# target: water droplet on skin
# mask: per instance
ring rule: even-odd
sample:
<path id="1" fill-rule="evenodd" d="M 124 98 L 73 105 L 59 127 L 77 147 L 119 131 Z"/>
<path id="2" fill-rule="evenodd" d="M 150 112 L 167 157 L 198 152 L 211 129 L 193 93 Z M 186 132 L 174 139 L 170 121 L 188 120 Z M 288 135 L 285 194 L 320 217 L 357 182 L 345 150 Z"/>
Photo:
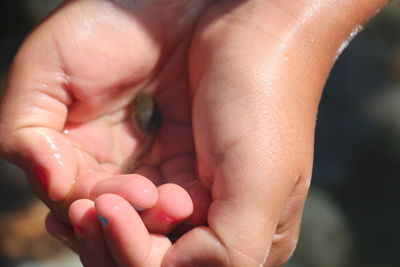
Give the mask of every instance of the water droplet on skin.
<path id="1" fill-rule="evenodd" d="M 53 156 L 56 160 L 58 164 L 58 165 L 63 166 L 64 164 L 62 154 L 58 153 L 54 153 Z"/>

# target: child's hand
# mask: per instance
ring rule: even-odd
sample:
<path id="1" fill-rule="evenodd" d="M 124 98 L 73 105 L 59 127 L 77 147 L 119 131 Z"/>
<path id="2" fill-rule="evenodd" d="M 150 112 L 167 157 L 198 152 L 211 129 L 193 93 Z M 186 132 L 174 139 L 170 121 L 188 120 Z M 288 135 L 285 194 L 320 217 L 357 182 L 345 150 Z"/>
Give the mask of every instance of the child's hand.
<path id="1" fill-rule="evenodd" d="M 172 9 L 161 0 L 131 1 L 100 1 L 79 0 L 66 2 L 28 37 L 14 61 L 0 109 L 0 153 L 25 169 L 33 188 L 41 199 L 51 208 L 58 218 L 68 222 L 68 206 L 74 201 L 81 198 L 95 199 L 99 194 L 114 193 L 122 196 L 131 202 L 137 202 L 138 208 L 148 208 L 154 206 L 157 199 L 157 186 L 166 183 L 179 181 L 180 185 L 190 192 L 199 188 L 192 185 L 195 177 L 193 140 L 191 127 L 190 102 L 188 95 L 186 59 L 187 41 L 198 18 L 211 1 L 176 1 Z M 120 176 L 124 163 L 140 151 L 146 138 L 137 131 L 132 123 L 132 99 L 140 92 L 153 93 L 164 116 L 164 124 L 161 132 L 157 135 L 153 151 L 142 162 L 142 166 L 136 171 L 150 180 L 134 175 Z M 141 193 L 133 196 L 139 189 Z"/>
<path id="2" fill-rule="evenodd" d="M 54 236 L 60 238 L 72 249 L 78 253 L 84 266 L 95 267 L 132 266 L 161 266 L 165 254 L 171 246 L 171 242 L 166 236 L 159 234 L 149 233 L 139 213 L 124 199 L 119 196 L 111 194 L 101 195 L 95 202 L 88 200 L 78 200 L 72 204 L 69 213 L 71 221 L 74 226 L 75 233 L 68 227 L 62 224 L 50 214 L 47 220 L 47 226 L 50 233 Z M 174 223 L 167 220 L 162 219 L 161 223 L 165 228 Z"/>
<path id="3" fill-rule="evenodd" d="M 92 238 L 98 240 L 99 248 L 79 250 L 87 263 L 97 264 L 99 257 L 106 257 L 103 262 L 119 264 L 127 262 L 147 266 L 146 258 L 153 264 L 200 266 L 210 265 L 258 266 L 265 264 L 272 266 L 284 263 L 294 250 L 311 175 L 315 118 L 322 88 L 339 50 L 355 28 L 362 24 L 384 4 L 386 0 L 360 1 L 356 0 L 248 1 L 218 0 L 138 0 L 134 1 L 70 0 L 32 34 L 20 51 L 14 63 L 0 112 L 1 153 L 21 164 L 32 176 L 30 180 L 41 198 L 53 209 L 54 214 L 67 220 L 67 211 L 70 204 L 80 198 L 98 199 L 96 210 L 110 222 L 106 234 L 108 242 L 101 241 L 100 227 Z M 150 236 L 140 218 L 124 199 L 105 193 L 115 193 L 136 204 L 139 200 L 130 198 L 138 185 L 129 186 L 128 194 L 118 175 L 124 161 L 133 154 L 141 140 L 131 126 L 129 104 L 139 91 L 156 92 L 156 100 L 164 114 L 165 122 L 152 152 L 138 171 L 157 185 L 168 183 L 178 184 L 190 194 L 194 208 L 188 220 L 188 228 L 207 222 L 207 227 L 199 226 L 187 232 L 164 254 L 169 245 L 165 237 Z M 141 176 L 139 189 L 153 202 L 140 204 L 157 212 L 156 208 L 164 205 L 161 191 Z M 81 200 L 71 208 L 71 221 L 80 222 L 80 214 L 88 212 L 88 222 L 96 223 L 92 202 Z M 121 218 L 130 219 L 138 229 L 134 234 Z M 135 251 L 140 241 L 144 242 L 144 256 Z M 122 207 L 123 215 L 116 217 L 114 206 Z M 126 231 L 134 240 L 126 240 L 120 231 Z M 152 227 L 143 214 L 143 220 L 150 231 Z M 110 249 L 112 256 L 97 253 Z M 131 175 L 128 180 L 137 179 Z"/>

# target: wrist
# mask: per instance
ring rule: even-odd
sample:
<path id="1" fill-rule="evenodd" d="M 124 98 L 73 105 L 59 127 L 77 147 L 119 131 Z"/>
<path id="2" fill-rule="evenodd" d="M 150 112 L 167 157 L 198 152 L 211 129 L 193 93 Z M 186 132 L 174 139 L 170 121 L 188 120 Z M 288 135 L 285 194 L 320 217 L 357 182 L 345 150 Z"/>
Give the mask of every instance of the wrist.
<path id="1" fill-rule="evenodd" d="M 343 50 L 349 42 L 354 37 L 363 29 L 364 25 L 386 5 L 390 1 L 386 0 L 370 0 L 366 1 L 350 0 L 303 0 L 294 2 L 286 1 L 278 5 L 285 17 L 280 18 L 289 22 L 287 32 L 288 30 L 296 42 L 302 42 L 307 41 L 312 43 L 317 53 L 320 52 L 332 56 L 333 62 Z M 272 4 L 277 6 L 279 1 L 273 1 Z"/>

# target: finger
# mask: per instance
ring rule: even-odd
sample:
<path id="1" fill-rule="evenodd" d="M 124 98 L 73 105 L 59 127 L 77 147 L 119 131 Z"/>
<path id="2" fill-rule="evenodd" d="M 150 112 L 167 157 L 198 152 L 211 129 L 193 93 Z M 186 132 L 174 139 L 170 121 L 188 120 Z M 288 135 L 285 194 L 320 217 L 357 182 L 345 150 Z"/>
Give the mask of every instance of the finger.
<path id="1" fill-rule="evenodd" d="M 69 210 L 69 216 L 77 239 L 79 243 L 78 253 L 84 266 L 92 267 L 101 266 L 107 267 L 116 266 L 108 250 L 103 231 L 100 223 L 98 220 L 94 207 L 94 202 L 86 199 L 82 199 L 73 202 Z"/>
<path id="2" fill-rule="evenodd" d="M 166 237 L 154 235 L 150 236 L 138 213 L 129 203 L 119 196 L 111 194 L 105 194 L 96 199 L 95 204 L 96 210 L 102 224 L 106 238 L 108 246 L 118 266 L 159 266 L 164 255 L 170 244 Z"/>
<path id="3" fill-rule="evenodd" d="M 28 37 L 14 60 L 0 109 L 0 153 L 33 174 L 32 182 L 40 197 L 48 202 L 61 200 L 65 198 L 73 185 L 77 170 L 77 163 L 72 160 L 78 156 L 73 148 L 65 149 L 70 145 L 62 133 L 67 122 L 86 122 L 102 115 L 112 113 L 126 106 L 137 89 L 136 85 L 141 83 L 152 71 L 156 64 L 161 45 L 154 45 L 153 38 L 129 14 L 118 5 L 104 5 L 104 1 L 67 1 Z M 82 20 L 89 23 L 90 33 L 83 38 L 81 28 Z M 112 30 L 103 28 L 109 24 L 120 25 Z M 103 45 L 93 45 L 93 40 L 103 40 Z M 100 12 L 106 20 L 97 20 Z M 107 67 L 103 64 L 98 64 L 100 60 L 107 63 Z M 125 89 L 127 93 L 120 93 Z"/>
<path id="4" fill-rule="evenodd" d="M 164 234 L 170 233 L 177 225 L 192 214 L 193 210 L 193 203 L 190 196 L 186 190 L 179 186 L 174 184 L 165 184 L 158 187 L 158 199 L 156 205 L 150 209 L 141 212 L 141 216 L 146 226 L 150 232 Z"/>
<path id="5" fill-rule="evenodd" d="M 81 171 L 81 172 L 66 200 L 61 202 L 51 204 L 52 210 L 56 212 L 57 216 L 65 222 L 69 221 L 68 215 L 66 214 L 71 203 L 77 199 L 88 198 L 93 200 L 101 194 L 114 193 L 122 196 L 126 199 L 139 210 L 150 208 L 156 203 L 158 193 L 155 185 L 143 176 L 134 174 L 130 175 L 115 175 L 113 176 L 106 172 L 100 171 L 101 172 L 91 171 L 90 170 L 85 172 Z"/>
<path id="6" fill-rule="evenodd" d="M 210 192 L 197 180 L 196 180 L 184 186 L 191 198 L 193 202 L 193 212 L 190 216 L 186 221 L 189 225 L 194 226 L 203 225 L 207 224 L 207 216 L 210 204 L 212 200 Z"/>
<path id="7" fill-rule="evenodd" d="M 109 193 L 118 195 L 122 197 L 134 206 L 139 211 L 153 207 L 156 204 L 158 196 L 158 191 L 154 184 L 149 180 L 141 175 L 135 174 L 130 174 L 128 175 L 118 175 L 102 181 L 95 185 L 90 194 L 91 199 L 96 199 L 98 196 Z"/>
<path id="8" fill-rule="evenodd" d="M 74 152 L 69 143 L 63 135 L 51 129 L 37 127 L 33 128 L 20 129 L 12 134 L 13 142 L 13 150 L 18 151 L 19 155 L 12 155 L 12 160 L 21 166 L 27 173 L 28 179 L 34 190 L 39 196 L 43 200 L 48 204 L 54 201 L 59 201 L 63 200 L 71 189 L 77 172 L 77 165 Z"/>
<path id="9" fill-rule="evenodd" d="M 165 266 L 192 266 L 194 267 L 211 266 L 262 266 L 253 264 L 242 265 L 236 262 L 230 262 L 223 243 L 221 243 L 219 237 L 208 227 L 201 226 L 193 229 L 182 236 L 177 241 L 164 257 L 164 262 Z"/>
<path id="10" fill-rule="evenodd" d="M 302 216 L 307 193 L 309 188 L 310 179 L 302 179 L 304 180 L 299 180 L 289 198 L 282 212 L 277 228 L 276 232 L 274 235 L 271 247 L 265 266 L 281 266 L 288 261 L 294 252 L 298 241 Z"/>
<path id="11" fill-rule="evenodd" d="M 77 252 L 79 248 L 79 242 L 77 239 L 71 226 L 64 223 L 57 218 L 53 212 L 49 212 L 49 213 L 46 218 L 45 224 L 47 230 L 50 235 L 59 240 L 67 246 L 73 251 L 77 253 Z"/>
<path id="12" fill-rule="evenodd" d="M 178 237 L 192 229 L 197 226 L 203 225 L 207 225 L 207 216 L 210 204 L 212 200 L 211 195 L 208 189 L 203 186 L 200 181 L 196 180 L 192 180 L 191 182 L 187 182 L 182 184 L 182 186 L 188 193 L 192 201 L 193 205 L 193 212 L 189 217 L 179 224 L 179 226 L 173 231 L 173 235 L 169 235 L 169 237 L 174 239 Z"/>
<path id="13" fill-rule="evenodd" d="M 208 208 L 211 202 L 211 195 L 208 189 L 203 186 L 196 178 L 194 163 L 194 159 L 192 154 L 186 154 L 184 155 L 175 157 L 163 163 L 161 167 L 161 171 L 164 177 L 166 182 L 181 185 L 189 194 L 193 203 L 193 211 L 191 215 L 179 225 L 178 229 L 175 232 L 178 236 L 183 233 L 186 232 L 196 226 L 206 224 Z"/>

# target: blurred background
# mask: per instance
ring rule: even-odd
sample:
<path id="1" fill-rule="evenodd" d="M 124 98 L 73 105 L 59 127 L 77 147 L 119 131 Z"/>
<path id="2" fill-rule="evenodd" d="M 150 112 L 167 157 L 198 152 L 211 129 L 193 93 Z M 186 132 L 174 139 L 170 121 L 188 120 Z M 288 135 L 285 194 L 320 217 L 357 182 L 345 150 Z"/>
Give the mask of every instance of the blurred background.
<path id="1" fill-rule="evenodd" d="M 400 1 L 394 1 L 382 11 L 350 45 L 339 58 L 326 86 L 318 117 L 313 180 L 305 211 L 298 249 L 287 267 L 400 267 L 400 258 L 397 254 L 400 250 L 400 67 Z M 14 267 L 81 266 L 76 256 L 64 249 L 60 242 L 48 237 L 42 225 L 47 210 L 32 194 L 24 178 L 24 172 L 0 159 L 0 266 Z M 3 81 L 13 57 L 24 38 L 60 1 L 56 0 L 5 0 L 0 2 L 0 81 Z"/>

